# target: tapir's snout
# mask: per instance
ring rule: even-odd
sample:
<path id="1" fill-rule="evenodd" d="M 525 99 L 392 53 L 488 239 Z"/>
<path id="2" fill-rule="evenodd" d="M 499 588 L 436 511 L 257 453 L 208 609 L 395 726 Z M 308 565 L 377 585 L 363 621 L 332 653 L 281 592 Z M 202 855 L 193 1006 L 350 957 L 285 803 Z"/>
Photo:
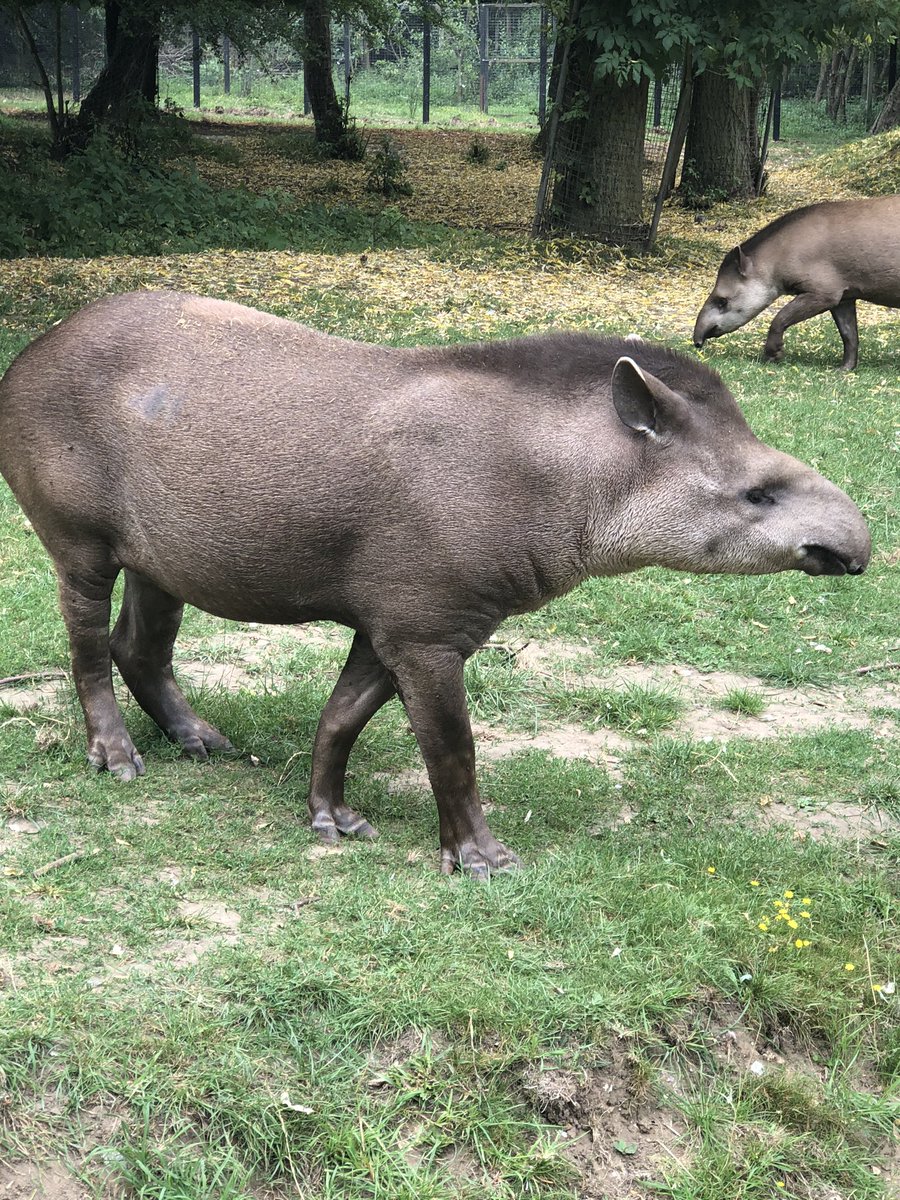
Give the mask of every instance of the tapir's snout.
<path id="1" fill-rule="evenodd" d="M 710 320 L 706 313 L 706 305 L 698 316 L 693 332 L 693 344 L 698 349 L 702 349 L 706 341 L 711 338 L 718 337 L 721 331 L 715 321 Z"/>
<path id="2" fill-rule="evenodd" d="M 859 575 L 865 571 L 870 555 L 868 544 L 863 552 L 855 555 L 833 549 L 827 546 L 816 544 L 808 544 L 800 548 L 800 569 L 810 575 L 827 575 L 838 576 L 846 574 Z"/>

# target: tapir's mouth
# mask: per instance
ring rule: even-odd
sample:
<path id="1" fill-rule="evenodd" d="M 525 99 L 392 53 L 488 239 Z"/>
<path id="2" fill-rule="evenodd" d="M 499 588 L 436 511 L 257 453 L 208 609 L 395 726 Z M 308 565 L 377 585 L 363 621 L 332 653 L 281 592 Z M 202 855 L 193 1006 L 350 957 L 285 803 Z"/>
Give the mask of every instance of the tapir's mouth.
<path id="1" fill-rule="evenodd" d="M 702 348 L 706 340 L 720 336 L 720 331 L 717 326 L 712 326 L 699 335 L 695 332 L 693 342 L 694 346 L 698 349 Z"/>
<path id="2" fill-rule="evenodd" d="M 799 569 L 810 575 L 827 575 L 838 576 L 846 574 L 858 575 L 863 573 L 866 563 L 818 544 L 809 544 L 801 547 L 801 558 Z"/>

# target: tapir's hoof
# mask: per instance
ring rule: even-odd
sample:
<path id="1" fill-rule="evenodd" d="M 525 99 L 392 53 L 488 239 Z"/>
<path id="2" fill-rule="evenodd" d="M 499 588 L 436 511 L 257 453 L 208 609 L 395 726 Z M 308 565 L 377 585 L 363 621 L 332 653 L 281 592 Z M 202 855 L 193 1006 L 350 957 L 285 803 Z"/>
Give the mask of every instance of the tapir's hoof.
<path id="1" fill-rule="evenodd" d="M 182 732 L 176 735 L 176 739 L 181 745 L 185 755 L 195 761 L 204 762 L 208 760 L 210 753 L 235 753 L 235 748 L 229 739 L 204 722 L 198 722 L 196 726 L 188 732 Z"/>
<path id="2" fill-rule="evenodd" d="M 88 751 L 88 761 L 94 769 L 100 771 L 105 769 L 121 781 L 128 782 L 146 773 L 142 758 L 127 735 L 117 737 L 92 739 Z"/>
<path id="3" fill-rule="evenodd" d="M 341 804 L 330 810 L 316 812 L 311 822 L 313 829 L 324 844 L 335 844 L 341 835 L 358 837 L 369 840 L 376 840 L 379 835 L 378 830 L 348 806 Z"/>
<path id="4" fill-rule="evenodd" d="M 520 868 L 522 864 L 518 856 L 494 838 L 490 843 L 482 846 L 475 843 L 466 843 L 456 848 L 441 848 L 441 874 L 452 874 L 455 868 L 477 880 L 488 880 L 492 875 L 509 872 Z"/>
<path id="5" fill-rule="evenodd" d="M 763 358 L 765 362 L 778 363 L 784 358 L 784 347 L 771 348 L 766 346 L 763 352 Z"/>

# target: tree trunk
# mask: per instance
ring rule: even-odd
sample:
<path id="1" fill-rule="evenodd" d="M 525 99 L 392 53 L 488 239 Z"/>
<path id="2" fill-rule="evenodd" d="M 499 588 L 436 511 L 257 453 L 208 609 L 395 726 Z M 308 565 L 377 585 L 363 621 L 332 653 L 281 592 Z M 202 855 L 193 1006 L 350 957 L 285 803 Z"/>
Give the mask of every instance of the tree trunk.
<path id="1" fill-rule="evenodd" d="M 84 148 L 97 128 L 112 121 L 129 121 L 134 119 L 135 107 L 146 101 L 155 103 L 160 30 L 160 13 L 158 8 L 142 4 L 132 7 L 114 3 L 106 3 L 106 38 L 108 61 L 82 103 L 78 115 L 68 126 L 69 149 Z"/>
<path id="2" fill-rule="evenodd" d="M 748 198 L 754 194 L 760 151 L 757 124 L 757 111 L 760 88 L 743 88 L 724 75 L 707 69 L 695 78 L 690 117 L 681 178 L 680 191 L 688 203 L 733 198 Z"/>
<path id="3" fill-rule="evenodd" d="M 596 77 L 594 67 L 596 47 L 586 38 L 577 38 L 570 46 L 567 77 L 554 146 L 550 150 L 555 179 L 547 224 L 554 230 L 594 237 L 616 244 L 635 243 L 644 240 L 642 166 L 649 79 L 620 84 L 613 76 Z"/>
<path id="4" fill-rule="evenodd" d="M 329 9 L 326 0 L 305 0 L 304 9 L 304 82 L 315 124 L 315 138 L 318 143 L 336 148 L 341 145 L 345 131 L 344 116 L 334 86 L 332 71 L 332 51 Z"/>
<path id="5" fill-rule="evenodd" d="M 877 134 L 900 126 L 900 80 L 898 80 L 884 102 L 884 106 L 872 126 L 871 133 Z"/>
<path id="6" fill-rule="evenodd" d="M 850 76 L 855 61 L 856 49 L 853 47 L 835 51 L 832 61 L 826 108 L 827 114 L 831 119 L 837 121 L 846 119 L 846 94 Z"/>
<path id="7" fill-rule="evenodd" d="M 822 101 L 825 95 L 829 71 L 830 59 L 827 54 L 823 54 L 820 61 L 820 70 L 814 99 L 814 103 L 817 105 Z"/>

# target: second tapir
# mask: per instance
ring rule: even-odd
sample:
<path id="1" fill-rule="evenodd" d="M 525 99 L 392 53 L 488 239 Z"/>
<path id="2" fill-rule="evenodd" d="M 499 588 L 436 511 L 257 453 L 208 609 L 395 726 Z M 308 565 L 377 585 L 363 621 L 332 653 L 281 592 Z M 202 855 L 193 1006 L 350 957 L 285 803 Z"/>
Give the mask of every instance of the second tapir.
<path id="1" fill-rule="evenodd" d="M 771 223 L 725 255 L 713 289 L 697 317 L 693 337 L 696 346 L 743 326 L 781 295 L 792 294 L 794 298 L 778 311 L 770 326 L 764 348 L 765 358 L 778 361 L 783 355 L 783 336 L 789 327 L 826 311 L 831 313 L 843 343 L 842 369 L 854 370 L 858 359 L 857 299 L 888 307 L 900 307 L 900 195 L 816 204 L 792 211 Z"/>
<path id="2" fill-rule="evenodd" d="M 463 664 L 507 615 L 537 608 L 592 575 L 614 575 L 653 565 L 696 572 L 859 574 L 870 558 L 869 534 L 857 506 L 835 484 L 755 438 L 721 379 L 706 367 L 658 346 L 581 334 L 544 335 L 494 344 L 398 350 L 346 341 L 235 304 L 174 293 L 139 293 L 97 301 L 44 335 L 23 352 L 0 383 L 0 467 L 54 561 L 92 764 L 128 781 L 145 770 L 112 691 L 112 661 L 143 708 L 188 754 L 201 759 L 230 742 L 192 711 L 172 675 L 172 650 L 185 602 L 222 617 L 282 624 L 330 618 L 355 630 L 353 646 L 315 734 L 308 805 L 313 826 L 325 840 L 376 831 L 345 802 L 345 773 L 351 746 L 374 712 L 399 693 L 424 757 L 438 806 L 442 869 L 485 875 L 518 861 L 489 831 L 476 787 L 474 749 L 463 683 Z M 110 596 L 118 573 L 126 573 L 122 609 L 110 637 Z"/>

